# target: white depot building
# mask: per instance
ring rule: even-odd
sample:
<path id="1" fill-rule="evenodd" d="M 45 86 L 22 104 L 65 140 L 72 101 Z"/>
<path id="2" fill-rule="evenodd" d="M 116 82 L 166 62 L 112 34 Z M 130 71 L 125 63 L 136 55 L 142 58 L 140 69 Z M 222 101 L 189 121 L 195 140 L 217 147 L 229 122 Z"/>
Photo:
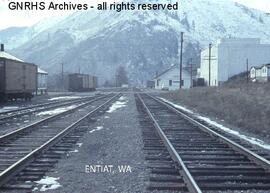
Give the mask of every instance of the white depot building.
<path id="1" fill-rule="evenodd" d="M 169 68 L 155 77 L 154 79 L 155 85 L 155 89 L 162 90 L 178 90 L 180 86 L 180 71 L 179 66 L 175 65 Z M 187 89 L 191 87 L 191 79 L 190 70 L 183 68 L 182 75 L 182 87 L 183 89 Z"/>
<path id="2" fill-rule="evenodd" d="M 270 63 L 270 44 L 261 44 L 260 39 L 254 38 L 241 38 L 237 39 L 223 39 L 219 40 L 216 44 L 212 46 L 211 50 L 210 81 L 210 86 L 217 86 L 226 81 L 233 76 L 247 71 L 247 60 L 248 58 L 249 68 L 253 66 L 253 67 L 260 66 L 264 64 Z M 205 50 L 201 52 L 201 65 L 198 77 L 204 78 L 206 84 L 209 85 L 209 47 Z"/>

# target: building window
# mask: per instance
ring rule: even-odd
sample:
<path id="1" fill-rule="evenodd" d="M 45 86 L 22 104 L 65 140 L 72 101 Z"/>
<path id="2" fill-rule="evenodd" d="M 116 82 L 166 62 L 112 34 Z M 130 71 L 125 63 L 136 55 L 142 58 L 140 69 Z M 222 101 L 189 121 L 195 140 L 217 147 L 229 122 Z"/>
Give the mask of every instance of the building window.
<path id="1" fill-rule="evenodd" d="M 172 80 L 169 80 L 169 86 L 172 86 Z"/>
<path id="2" fill-rule="evenodd" d="M 159 84 L 160 80 L 158 78 L 157 82 L 157 86 L 159 86 Z"/>

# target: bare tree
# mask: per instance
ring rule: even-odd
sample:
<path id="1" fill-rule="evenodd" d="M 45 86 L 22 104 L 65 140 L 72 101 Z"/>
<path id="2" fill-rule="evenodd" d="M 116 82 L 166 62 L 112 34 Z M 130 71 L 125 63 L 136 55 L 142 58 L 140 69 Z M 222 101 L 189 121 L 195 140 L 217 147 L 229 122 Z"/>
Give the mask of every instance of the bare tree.
<path id="1" fill-rule="evenodd" d="M 115 81 L 110 80 L 112 81 L 106 80 L 103 85 L 105 87 L 113 87 L 114 86 L 113 82 Z"/>
<path id="2" fill-rule="evenodd" d="M 116 86 L 119 87 L 120 87 L 124 84 L 128 84 L 128 79 L 126 70 L 124 66 L 119 66 L 116 70 L 116 76 L 115 74 L 116 82 Z"/>

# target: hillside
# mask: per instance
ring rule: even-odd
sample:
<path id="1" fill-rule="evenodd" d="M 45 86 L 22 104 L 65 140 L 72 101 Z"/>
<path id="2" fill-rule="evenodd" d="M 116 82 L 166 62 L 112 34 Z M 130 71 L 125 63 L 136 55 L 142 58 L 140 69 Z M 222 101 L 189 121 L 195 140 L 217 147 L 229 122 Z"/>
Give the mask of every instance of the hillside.
<path id="1" fill-rule="evenodd" d="M 178 38 L 181 30 L 185 32 L 184 55 L 184 64 L 188 58 L 193 57 L 195 62 L 199 64 L 199 52 L 210 42 L 214 42 L 218 39 L 224 37 L 260 37 L 264 42 L 270 39 L 270 16 L 262 12 L 245 7 L 230 0 L 210 1 L 212 0 L 182 0 L 180 3 L 180 8 L 178 12 L 160 11 L 126 11 L 120 12 L 106 11 L 101 13 L 97 11 L 78 12 L 66 17 L 45 20 L 33 26 L 26 29 L 18 29 L 16 33 L 7 33 L 8 29 L 2 37 L 0 32 L 0 41 L 6 43 L 8 47 L 12 48 L 11 52 L 21 58 L 38 64 L 50 73 L 59 73 L 61 68 L 60 63 L 65 63 L 65 71 L 78 71 L 79 68 L 85 72 L 94 74 L 100 77 L 100 82 L 113 78 L 115 69 L 120 65 L 124 65 L 129 73 L 129 77 L 132 83 L 137 84 L 152 78 L 156 71 L 161 71 L 165 69 L 173 63 L 178 63 Z"/>

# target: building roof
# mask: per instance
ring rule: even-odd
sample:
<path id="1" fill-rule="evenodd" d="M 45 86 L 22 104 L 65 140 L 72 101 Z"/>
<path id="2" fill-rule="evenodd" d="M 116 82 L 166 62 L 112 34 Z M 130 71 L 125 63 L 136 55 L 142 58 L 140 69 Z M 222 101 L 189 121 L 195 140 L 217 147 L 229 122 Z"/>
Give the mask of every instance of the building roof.
<path id="1" fill-rule="evenodd" d="M 250 68 L 252 69 L 253 68 L 257 70 L 259 70 L 266 66 L 266 67 L 270 68 L 270 63 L 268 64 L 264 64 L 260 66 L 254 66 Z"/>
<path id="2" fill-rule="evenodd" d="M 217 41 L 218 44 L 223 43 L 238 44 L 260 44 L 261 42 L 260 38 L 222 38 Z"/>
<path id="3" fill-rule="evenodd" d="M 160 77 L 173 69 L 177 68 L 178 70 L 179 68 L 179 66 L 177 65 L 173 65 L 171 66 L 167 69 L 156 76 L 153 78 L 156 79 Z M 185 71 L 190 74 L 190 72 L 187 67 L 183 67 L 183 71 Z"/>
<path id="4" fill-rule="evenodd" d="M 38 68 L 38 74 L 47 74 L 49 73 L 45 71 L 40 68 Z"/>
<path id="5" fill-rule="evenodd" d="M 154 79 L 158 78 L 172 69 L 178 66 L 174 65 L 173 65 L 167 69 L 154 77 Z"/>
<path id="6" fill-rule="evenodd" d="M 253 66 L 252 68 L 251 66 L 251 70 L 253 68 L 259 70 L 257 69 L 261 69 L 261 67 Z"/>
<path id="7" fill-rule="evenodd" d="M 4 51 L 0 51 L 0 57 L 3 58 L 4 58 L 17 61 L 21 62 L 25 62 L 24 61 L 8 53 Z"/>

